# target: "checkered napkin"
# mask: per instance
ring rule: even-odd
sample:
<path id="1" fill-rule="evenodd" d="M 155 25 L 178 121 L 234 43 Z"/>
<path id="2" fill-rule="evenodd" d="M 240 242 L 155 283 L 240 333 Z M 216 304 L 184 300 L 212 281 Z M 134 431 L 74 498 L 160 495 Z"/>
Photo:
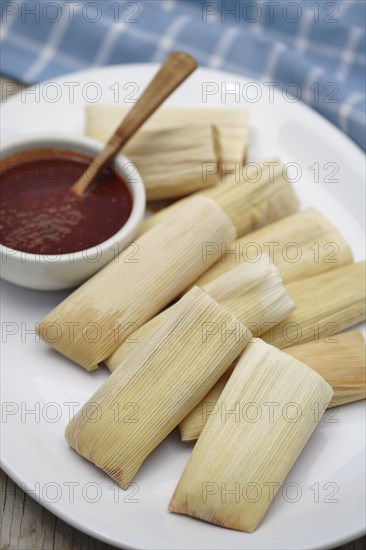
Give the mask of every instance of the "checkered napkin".
<path id="1" fill-rule="evenodd" d="M 100 1 L 42 0 L 1 0 L 1 74 L 29 83 L 49 79 L 65 73 L 100 65 L 143 62 L 161 62 L 171 50 L 184 50 L 192 54 L 200 65 L 235 72 L 267 83 L 267 89 L 272 86 L 288 96 L 307 103 L 339 127 L 365 150 L 365 0 L 296 0 L 229 0 L 225 1 L 171 0 Z"/>

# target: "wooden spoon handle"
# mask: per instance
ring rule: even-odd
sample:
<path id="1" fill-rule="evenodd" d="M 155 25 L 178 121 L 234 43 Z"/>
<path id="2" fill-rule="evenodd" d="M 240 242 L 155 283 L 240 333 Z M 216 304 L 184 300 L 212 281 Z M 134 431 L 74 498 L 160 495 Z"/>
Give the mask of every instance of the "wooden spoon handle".
<path id="1" fill-rule="evenodd" d="M 140 97 L 138 101 L 128 113 L 115 133 L 121 140 L 122 146 L 126 144 L 129 139 L 165 100 L 197 67 L 196 61 L 189 55 L 183 52 L 173 52 L 167 59 L 161 67 L 151 82 Z"/>
<path id="2" fill-rule="evenodd" d="M 153 79 L 141 95 L 138 101 L 125 117 L 120 125 L 108 141 L 105 148 L 98 154 L 84 174 L 71 188 L 76 194 L 81 195 L 104 167 L 109 163 L 142 125 L 151 115 L 180 84 L 196 69 L 197 65 L 196 61 L 189 55 L 183 52 L 175 52 L 170 54 Z"/>

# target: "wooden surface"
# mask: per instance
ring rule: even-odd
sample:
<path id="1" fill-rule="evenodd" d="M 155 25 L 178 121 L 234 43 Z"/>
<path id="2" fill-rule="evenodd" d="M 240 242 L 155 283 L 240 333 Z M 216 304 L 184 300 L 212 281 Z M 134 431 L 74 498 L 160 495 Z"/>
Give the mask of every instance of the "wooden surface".
<path id="1" fill-rule="evenodd" d="M 38 503 L 20 489 L 2 470 L 0 474 L 1 490 L 1 499 L 0 550 L 106 550 L 114 548 L 96 540 L 71 527 L 46 510 Z M 338 550 L 366 550 L 366 536 L 338 548 Z M 0 76 L 0 91 L 1 101 L 5 96 L 4 83 L 10 80 Z"/>

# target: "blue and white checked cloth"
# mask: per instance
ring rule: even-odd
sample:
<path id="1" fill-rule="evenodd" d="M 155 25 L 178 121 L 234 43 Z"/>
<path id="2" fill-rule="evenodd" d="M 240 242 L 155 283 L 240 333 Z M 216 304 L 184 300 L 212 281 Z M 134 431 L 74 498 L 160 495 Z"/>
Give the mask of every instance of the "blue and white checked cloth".
<path id="1" fill-rule="evenodd" d="M 161 62 L 171 50 L 184 50 L 192 54 L 200 65 L 239 73 L 283 88 L 290 83 L 292 92 L 338 126 L 365 150 L 365 129 L 365 0 L 296 0 L 233 0 L 221 1 L 175 0 L 95 1 L 1 0 L 1 74 L 30 83 L 52 78 L 64 73 L 101 65 L 151 61 Z"/>

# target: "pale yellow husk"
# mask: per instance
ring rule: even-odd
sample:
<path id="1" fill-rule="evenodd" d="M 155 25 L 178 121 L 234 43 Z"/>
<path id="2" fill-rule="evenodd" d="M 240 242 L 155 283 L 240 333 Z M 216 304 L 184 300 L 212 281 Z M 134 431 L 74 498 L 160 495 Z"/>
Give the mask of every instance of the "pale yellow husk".
<path id="1" fill-rule="evenodd" d="M 301 212 L 293 214 L 248 234 L 244 237 L 233 242 L 224 256 L 213 266 L 201 276 L 195 284 L 202 287 L 209 282 L 241 263 L 251 261 L 264 252 L 269 254 L 271 259 L 279 270 L 283 282 L 287 283 L 295 280 L 302 279 L 351 263 L 353 259 L 350 248 L 336 228 L 319 212 L 312 208 Z"/>
<path id="2" fill-rule="evenodd" d="M 240 173 L 227 176 L 224 183 L 199 193 L 214 200 L 224 208 L 232 218 L 237 227 L 237 235 L 240 236 L 281 218 L 296 211 L 299 205 L 298 201 L 292 186 L 288 180 L 284 166 L 277 158 L 271 158 L 262 162 L 244 167 Z M 178 201 L 143 221 L 141 229 L 141 234 L 150 229 L 162 221 L 170 218 L 174 224 L 174 214 L 182 201 Z M 185 202 L 190 199 L 181 199 Z"/>
<path id="3" fill-rule="evenodd" d="M 235 229 L 229 217 L 216 203 L 205 197 L 196 196 L 189 204 L 184 205 L 175 213 L 174 224 L 164 222 L 139 238 L 134 245 L 135 252 L 131 262 L 131 251 L 122 252 L 118 257 L 80 287 L 45 317 L 38 328 L 39 333 L 44 340 L 57 350 L 88 370 L 94 370 L 100 362 L 108 358 L 131 333 L 161 310 L 184 290 L 220 257 L 222 245 L 227 246 L 235 237 Z M 210 245 L 210 254 L 203 259 L 203 250 Z"/>
<path id="4" fill-rule="evenodd" d="M 68 444 L 80 454 L 101 468 L 124 488 L 129 484 L 145 459 L 203 397 L 246 346 L 251 336 L 250 331 L 201 289 L 195 287 L 184 296 L 168 318 L 149 339 L 135 349 L 126 362 L 122 364 L 96 392 L 67 426 L 66 437 Z M 93 423 L 89 417 L 90 410 L 98 413 Z M 217 331 L 206 330 L 216 325 Z M 220 329 L 225 326 L 225 337 Z"/>
<path id="5" fill-rule="evenodd" d="M 255 340 L 246 347 L 217 403 L 217 413 L 211 415 L 196 444 L 176 488 L 169 505 L 169 511 L 191 516 L 225 527 L 250 533 L 258 526 L 275 495 L 318 423 L 322 413 L 314 414 L 314 406 L 318 404 L 321 412 L 332 398 L 332 389 L 315 371 L 295 359 L 260 340 Z"/>
<path id="6" fill-rule="evenodd" d="M 313 277 L 289 283 L 286 287 L 296 306 L 296 310 L 289 315 L 286 319 L 272 328 L 262 336 L 265 341 L 281 349 L 333 335 L 352 326 L 365 319 L 365 303 L 366 295 L 365 262 L 353 263 Z"/>
<path id="7" fill-rule="evenodd" d="M 255 263 L 248 263 L 240 265 L 203 287 L 207 293 L 228 311 L 234 315 L 237 319 L 248 327 L 253 335 L 258 336 L 274 323 L 279 322 L 287 316 L 295 307 L 283 285 L 277 270 L 269 260 L 269 256 L 265 254 Z M 132 334 L 128 338 L 105 362 L 111 371 L 115 370 L 134 348 L 139 345 L 169 316 L 176 305 L 165 310 L 153 318 Z"/>
<path id="8" fill-rule="evenodd" d="M 217 407 L 217 403 L 235 367 L 234 363 L 211 389 L 200 403 L 180 422 L 179 427 L 181 439 L 184 442 L 190 442 L 198 439 L 210 415 L 216 412 Z"/>
<path id="9" fill-rule="evenodd" d="M 363 336 L 360 332 L 354 331 L 352 332 L 345 332 L 318 342 L 311 342 L 301 345 L 290 347 L 285 350 L 288 354 L 303 362 L 318 372 L 333 388 L 334 395 L 329 407 L 334 407 L 361 400 L 366 399 L 366 376 L 365 353 L 365 341 Z"/>
<path id="10" fill-rule="evenodd" d="M 177 198 L 207 188 L 217 185 L 221 180 L 220 168 L 222 164 L 220 140 L 217 128 L 209 124 L 194 125 L 190 126 L 151 131 L 140 131 L 131 146 L 127 145 L 124 150 L 124 154 L 133 162 L 141 175 L 144 183 L 147 199 L 152 200 Z"/>
<path id="11" fill-rule="evenodd" d="M 178 108 L 162 107 L 151 116 L 124 149 L 124 153 L 133 160 L 135 145 L 145 131 L 167 131 L 173 128 L 186 128 L 194 139 L 192 126 L 197 124 L 206 126 L 213 125 L 217 127 L 220 137 L 220 143 L 222 151 L 222 171 L 231 172 L 238 171 L 239 166 L 245 161 L 248 143 L 248 116 L 246 111 L 242 109 L 214 108 Z M 129 106 L 101 105 L 87 105 L 86 110 L 86 135 L 102 141 L 107 141 L 129 110 Z M 169 147 L 168 138 L 164 146 Z"/>
<path id="12" fill-rule="evenodd" d="M 329 408 L 360 400 L 366 398 L 365 363 L 365 342 L 362 334 L 356 331 L 342 333 L 328 339 L 299 345 L 286 348 L 285 352 L 318 372 L 333 388 L 334 395 L 327 408 Z M 180 424 L 181 441 L 193 441 L 198 438 L 211 413 L 215 414 L 217 407 L 217 402 L 233 370 L 234 366 L 225 373 L 199 404 L 189 414 Z"/>

